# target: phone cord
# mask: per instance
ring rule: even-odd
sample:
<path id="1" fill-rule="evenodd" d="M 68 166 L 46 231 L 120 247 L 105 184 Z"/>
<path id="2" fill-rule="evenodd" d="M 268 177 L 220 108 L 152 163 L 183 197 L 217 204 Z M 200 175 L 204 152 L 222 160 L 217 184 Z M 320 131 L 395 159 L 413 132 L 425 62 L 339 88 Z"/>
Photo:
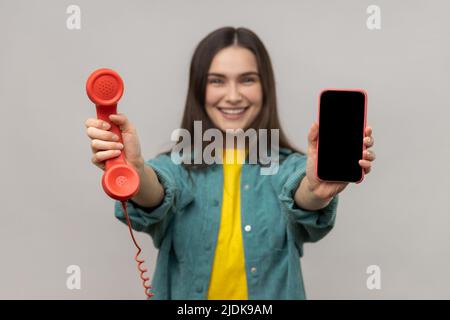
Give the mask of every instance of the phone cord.
<path id="1" fill-rule="evenodd" d="M 151 288 L 152 288 L 150 284 L 148 284 L 149 278 L 144 275 L 148 270 L 143 268 L 142 265 L 145 261 L 144 259 L 140 258 L 139 257 L 139 256 L 141 252 L 142 251 L 135 238 L 131 226 L 131 221 L 130 221 L 126 207 L 126 203 L 125 201 L 121 201 L 122 207 L 124 210 L 126 219 L 130 234 L 135 246 L 138 250 L 135 256 L 135 261 L 137 262 L 139 273 L 140 271 L 140 277 L 142 280 L 142 284 L 145 290 L 145 294 L 147 297 L 147 299 L 150 299 L 154 294 L 150 292 Z"/>

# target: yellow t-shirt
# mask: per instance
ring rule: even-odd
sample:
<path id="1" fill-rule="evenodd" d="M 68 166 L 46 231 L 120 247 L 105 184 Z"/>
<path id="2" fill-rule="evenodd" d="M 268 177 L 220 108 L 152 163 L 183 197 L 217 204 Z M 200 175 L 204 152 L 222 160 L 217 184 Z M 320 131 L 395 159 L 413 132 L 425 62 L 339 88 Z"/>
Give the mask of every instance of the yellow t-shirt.
<path id="1" fill-rule="evenodd" d="M 242 165 L 245 158 L 245 154 L 244 150 L 235 149 L 224 149 L 223 172 L 224 176 L 223 197 L 221 215 L 221 220 L 219 232 L 208 293 L 208 299 L 213 300 L 248 300 L 247 284 L 243 242 L 241 228 L 240 193 L 240 180 Z"/>

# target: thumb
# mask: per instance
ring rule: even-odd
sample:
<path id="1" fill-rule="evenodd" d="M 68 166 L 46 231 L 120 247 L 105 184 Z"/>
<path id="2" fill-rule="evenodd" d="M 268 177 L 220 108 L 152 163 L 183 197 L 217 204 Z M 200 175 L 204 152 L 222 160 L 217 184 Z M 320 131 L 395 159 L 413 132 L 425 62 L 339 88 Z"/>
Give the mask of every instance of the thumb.
<path id="1" fill-rule="evenodd" d="M 129 132 L 133 130 L 134 129 L 127 117 L 124 114 L 120 113 L 118 114 L 111 114 L 109 117 L 110 120 L 119 127 L 122 132 Z"/>
<path id="2" fill-rule="evenodd" d="M 316 122 L 314 122 L 311 126 L 308 133 L 308 143 L 310 147 L 316 147 L 317 142 L 318 138 L 319 128 L 319 124 Z"/>

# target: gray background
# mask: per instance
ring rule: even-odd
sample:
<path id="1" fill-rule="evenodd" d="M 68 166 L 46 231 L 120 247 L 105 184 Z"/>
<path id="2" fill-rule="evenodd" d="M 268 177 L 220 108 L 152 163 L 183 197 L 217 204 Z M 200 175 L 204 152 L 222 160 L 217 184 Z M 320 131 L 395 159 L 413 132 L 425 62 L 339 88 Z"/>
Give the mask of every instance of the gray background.
<path id="1" fill-rule="evenodd" d="M 209 32 L 226 25 L 247 27 L 255 31 L 266 45 L 274 64 L 282 124 L 295 145 L 306 151 L 307 131 L 317 114 L 317 96 L 321 89 L 327 87 L 363 87 L 369 92 L 368 123 L 374 129 L 376 160 L 372 171 L 360 185 L 350 185 L 341 195 L 335 229 L 320 242 L 306 245 L 302 265 L 307 294 L 309 299 L 450 298 L 450 218 L 448 206 L 450 147 L 447 131 L 449 115 L 448 90 L 450 83 L 448 1 L 205 1 L 11 1 L 0 0 L 0 87 L 3 146 L 1 184 L 2 204 L 0 230 L 0 298 L 113 299 L 144 298 L 133 259 L 135 251 L 126 227 L 113 217 L 113 201 L 104 194 L 100 184 L 101 171 L 90 163 L 91 152 L 83 121 L 95 115 L 95 109 L 86 96 L 84 86 L 89 73 L 99 67 L 115 68 L 125 80 L 125 94 L 119 106 L 137 128 L 146 160 L 170 145 L 170 133 L 179 126 L 186 96 L 189 62 L 195 46 Z M 366 8 L 372 4 L 380 5 L 382 30 L 372 31 L 366 28 Z M 81 7 L 81 30 L 66 29 L 66 9 L 71 3 Z M 152 277 L 157 253 L 148 235 L 138 234 Z M 374 264 L 381 267 L 382 290 L 368 290 L 366 268 Z M 73 264 L 81 266 L 81 290 L 68 290 L 66 268 Z"/>

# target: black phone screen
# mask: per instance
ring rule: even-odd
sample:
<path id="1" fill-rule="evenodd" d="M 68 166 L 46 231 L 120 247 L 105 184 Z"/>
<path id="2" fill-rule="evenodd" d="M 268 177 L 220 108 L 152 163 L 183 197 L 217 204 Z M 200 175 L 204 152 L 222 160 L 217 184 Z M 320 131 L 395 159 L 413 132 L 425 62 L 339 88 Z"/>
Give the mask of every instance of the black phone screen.
<path id="1" fill-rule="evenodd" d="M 358 91 L 345 91 L 325 90 L 320 96 L 318 153 L 317 166 L 317 175 L 321 180 L 354 182 L 358 182 L 362 180 L 363 174 L 359 161 L 362 157 L 363 153 L 363 144 L 365 121 L 366 96 L 364 92 Z"/>

